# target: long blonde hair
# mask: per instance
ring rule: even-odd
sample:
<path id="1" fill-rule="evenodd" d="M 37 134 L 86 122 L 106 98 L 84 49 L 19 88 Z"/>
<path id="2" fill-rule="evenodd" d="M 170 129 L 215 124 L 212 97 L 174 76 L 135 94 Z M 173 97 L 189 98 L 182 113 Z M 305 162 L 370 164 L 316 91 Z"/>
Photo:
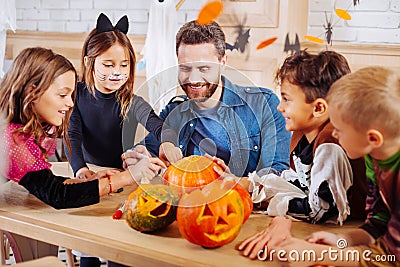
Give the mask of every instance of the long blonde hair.
<path id="1" fill-rule="evenodd" d="M 83 45 L 81 62 L 82 76 L 81 81 L 85 83 L 90 92 L 94 95 L 95 86 L 93 74 L 94 70 L 95 59 L 100 55 L 106 51 L 112 46 L 117 43 L 124 47 L 125 51 L 129 56 L 129 62 L 130 68 L 129 73 L 129 77 L 125 84 L 116 93 L 117 100 L 121 105 L 121 118 L 125 118 L 129 110 L 132 101 L 135 72 L 136 59 L 132 45 L 127 35 L 117 30 L 98 33 L 96 29 L 93 29 L 87 37 Z"/>
<path id="2" fill-rule="evenodd" d="M 50 86 L 58 76 L 72 70 L 75 74 L 75 81 L 77 77 L 76 71 L 71 62 L 63 56 L 55 53 L 52 50 L 39 47 L 27 48 L 21 51 L 15 59 L 9 70 L 4 77 L 0 84 L 0 110 L 4 115 L 7 122 L 20 124 L 24 125 L 15 132 L 33 135 L 35 143 L 41 148 L 46 156 L 46 152 L 40 145 L 41 140 L 45 137 L 56 138 L 63 136 L 69 150 L 70 148 L 69 141 L 67 132 L 69 124 L 69 119 L 72 112 L 72 108 L 67 112 L 65 118 L 60 126 L 54 126 L 47 123 L 41 123 L 38 115 L 33 108 L 34 102 L 38 100 Z M 75 89 L 72 97 L 75 101 Z"/>

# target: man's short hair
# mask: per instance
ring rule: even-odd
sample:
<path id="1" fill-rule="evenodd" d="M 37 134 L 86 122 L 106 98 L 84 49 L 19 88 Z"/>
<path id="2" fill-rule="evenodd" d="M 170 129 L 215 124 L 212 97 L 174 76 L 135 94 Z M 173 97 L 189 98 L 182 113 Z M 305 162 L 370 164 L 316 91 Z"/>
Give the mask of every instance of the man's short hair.
<path id="1" fill-rule="evenodd" d="M 214 22 L 205 25 L 201 25 L 194 21 L 190 21 L 183 25 L 178 32 L 176 36 L 176 52 L 178 55 L 178 50 L 181 44 L 196 45 L 196 44 L 213 43 L 216 49 L 220 61 L 225 54 L 226 46 L 225 39 L 225 35 L 218 23 Z"/>

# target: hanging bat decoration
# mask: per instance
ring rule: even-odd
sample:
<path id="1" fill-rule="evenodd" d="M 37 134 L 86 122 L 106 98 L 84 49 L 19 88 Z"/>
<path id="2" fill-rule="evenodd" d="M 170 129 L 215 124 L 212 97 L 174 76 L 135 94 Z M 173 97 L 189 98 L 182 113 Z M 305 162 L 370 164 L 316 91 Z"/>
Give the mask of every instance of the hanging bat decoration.
<path id="1" fill-rule="evenodd" d="M 300 44 L 298 34 L 296 33 L 295 39 L 294 43 L 290 43 L 289 37 L 289 33 L 287 33 L 286 36 L 285 41 L 284 52 L 285 52 L 290 55 L 295 54 L 295 53 L 300 51 Z"/>
<path id="2" fill-rule="evenodd" d="M 358 3 L 359 5 L 359 0 L 353 0 L 353 4 L 355 7 Z"/>
<path id="3" fill-rule="evenodd" d="M 250 29 L 247 29 L 245 32 L 242 27 L 236 31 L 238 34 L 238 35 L 233 45 L 226 43 L 226 47 L 227 49 L 232 51 L 236 49 L 242 53 L 244 53 L 247 46 L 249 42 L 248 42 L 250 35 Z"/>
<path id="4" fill-rule="evenodd" d="M 245 17 L 242 23 L 238 23 L 238 26 L 237 24 L 235 32 L 237 35 L 237 37 L 233 45 L 228 43 L 226 43 L 226 49 L 230 50 L 232 51 L 236 49 L 242 53 L 244 53 L 249 43 L 250 31 L 250 27 L 249 29 L 245 29 L 244 27 L 246 19 L 246 17 Z M 235 16 L 237 21 L 238 21 L 237 17 Z"/>

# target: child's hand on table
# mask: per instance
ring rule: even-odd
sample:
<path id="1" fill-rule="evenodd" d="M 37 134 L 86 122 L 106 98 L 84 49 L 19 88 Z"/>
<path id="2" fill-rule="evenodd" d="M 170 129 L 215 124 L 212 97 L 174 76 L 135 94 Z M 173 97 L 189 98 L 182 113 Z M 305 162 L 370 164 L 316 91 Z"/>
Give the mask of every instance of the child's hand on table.
<path id="1" fill-rule="evenodd" d="M 248 238 L 241 243 L 238 248 L 239 250 L 243 251 L 242 255 L 252 259 L 256 259 L 258 255 L 261 250 L 265 249 L 265 245 L 270 249 L 275 248 L 287 239 L 291 237 L 291 229 L 292 221 L 286 218 L 277 216 L 273 218 L 268 227 L 264 230 Z"/>
<path id="2" fill-rule="evenodd" d="M 319 231 L 313 233 L 304 239 L 307 241 L 307 242 L 319 244 L 323 244 L 327 245 L 336 246 L 338 241 L 340 238 L 338 235 L 324 231 Z"/>

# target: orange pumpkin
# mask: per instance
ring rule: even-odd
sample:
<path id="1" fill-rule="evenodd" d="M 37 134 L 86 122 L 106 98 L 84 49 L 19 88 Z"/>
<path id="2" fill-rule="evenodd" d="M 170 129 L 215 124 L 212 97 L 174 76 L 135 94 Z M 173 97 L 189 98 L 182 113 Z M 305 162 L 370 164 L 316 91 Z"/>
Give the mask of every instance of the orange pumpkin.
<path id="1" fill-rule="evenodd" d="M 192 155 L 193 156 L 186 157 L 180 160 L 169 166 L 164 174 L 163 179 L 167 184 L 172 186 L 176 186 L 180 188 L 182 192 L 190 192 L 190 191 L 208 184 L 219 178 L 219 176 L 213 169 L 214 166 L 218 166 L 216 163 L 206 157 L 202 156 Z"/>
<path id="2" fill-rule="evenodd" d="M 243 202 L 244 208 L 244 218 L 243 223 L 245 223 L 250 216 L 252 212 L 253 208 L 253 204 L 251 196 L 247 190 L 242 186 L 240 184 L 236 184 L 234 188 L 239 194 L 240 195 Z"/>
<path id="3" fill-rule="evenodd" d="M 192 243 L 210 248 L 222 246 L 229 243 L 234 240 L 239 233 L 243 222 L 244 214 L 243 202 L 238 192 L 234 190 L 227 190 L 218 184 L 212 183 L 201 189 L 197 189 L 183 196 L 180 201 L 177 211 L 177 221 L 179 230 L 182 236 Z"/>
<path id="4" fill-rule="evenodd" d="M 237 191 L 239 194 L 243 202 L 244 210 L 244 218 L 243 223 L 245 223 L 251 214 L 253 209 L 253 204 L 251 196 L 247 190 L 242 186 L 234 181 L 230 181 L 232 182 L 224 182 L 226 183 L 225 187 L 228 189 L 232 189 Z"/>

